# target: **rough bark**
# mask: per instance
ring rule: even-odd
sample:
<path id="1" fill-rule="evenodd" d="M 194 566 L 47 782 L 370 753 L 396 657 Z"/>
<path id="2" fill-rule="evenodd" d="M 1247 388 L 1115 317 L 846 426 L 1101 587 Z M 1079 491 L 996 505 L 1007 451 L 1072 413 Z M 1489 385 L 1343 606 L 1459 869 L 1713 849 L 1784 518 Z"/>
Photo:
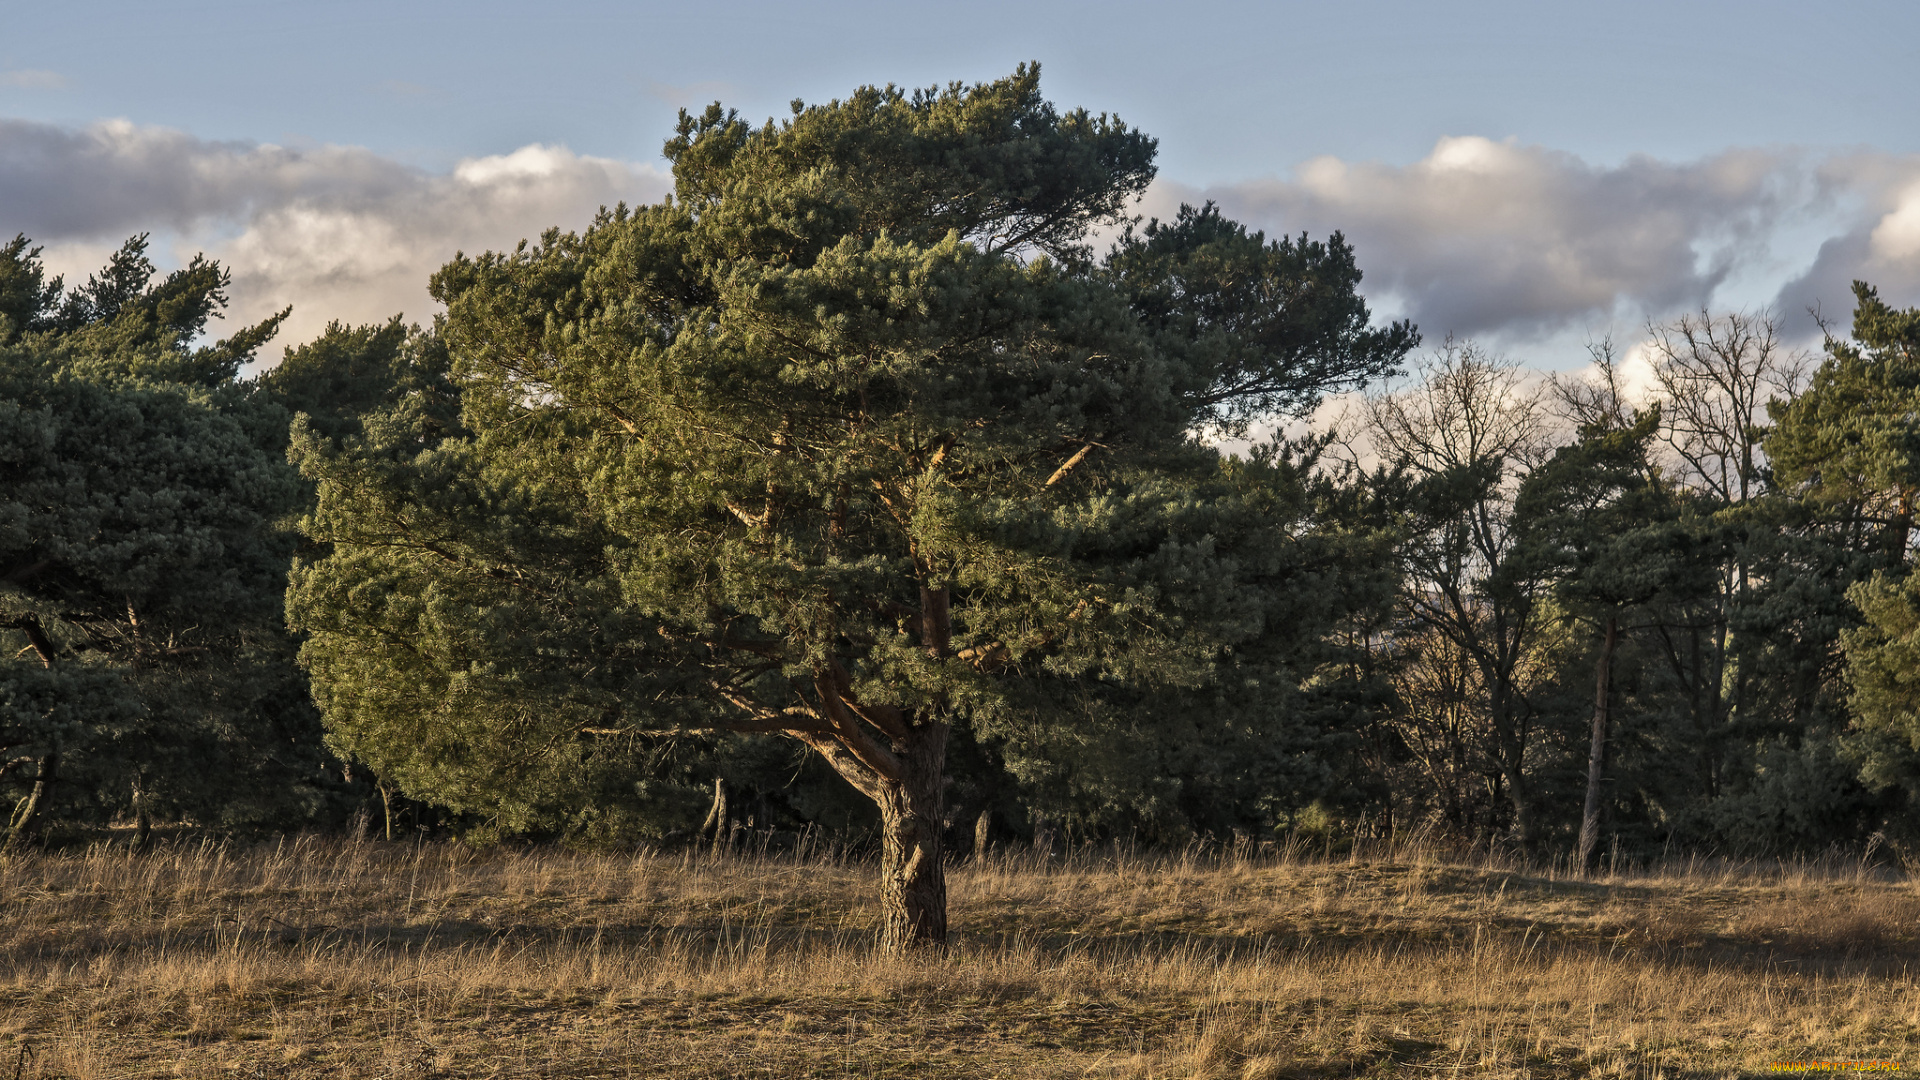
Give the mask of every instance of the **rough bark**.
<path id="1" fill-rule="evenodd" d="M 783 710 L 764 709 L 737 695 L 727 699 L 756 714 L 735 730 L 779 730 L 816 751 L 834 770 L 877 805 L 882 821 L 881 907 L 883 948 L 897 952 L 944 946 L 947 933 L 944 835 L 945 760 L 949 727 L 937 709 L 914 711 L 891 704 L 862 701 L 854 691 L 850 674 L 838 660 L 829 658 L 814 666 L 811 689 L 819 705 Z M 923 649 L 932 660 L 952 659 L 950 597 L 945 587 L 921 586 L 921 604 L 912 621 Z"/>
<path id="2" fill-rule="evenodd" d="M 1596 866 L 1603 805 L 1602 787 L 1609 725 L 1610 667 L 1618 636 L 1618 621 L 1609 617 L 1597 663 L 1595 696 L 1592 721 L 1587 783 L 1578 851 L 1579 864 L 1583 871 L 1591 873 Z"/>
<path id="3" fill-rule="evenodd" d="M 943 838 L 944 806 L 944 769 L 948 728 L 945 723 L 929 720 L 913 726 L 897 748 L 903 776 L 883 782 L 878 802 L 882 817 L 883 842 L 881 891 L 883 924 L 881 939 L 883 947 L 896 953 L 944 945 L 947 937 L 947 900 Z"/>
<path id="4" fill-rule="evenodd" d="M 881 875 L 882 947 L 897 952 L 944 945 L 947 931 L 944 865 L 944 773 L 948 724 L 925 714 L 915 715 L 895 707 L 865 705 L 851 696 L 844 672 L 830 665 L 816 673 L 815 684 L 830 729 L 790 728 L 788 734 L 814 749 L 844 778 L 874 802 L 881 813 L 883 841 Z"/>
<path id="5" fill-rule="evenodd" d="M 984 858 L 989 851 L 992 812 L 990 807 L 981 810 L 975 822 L 974 829 L 974 859 Z"/>

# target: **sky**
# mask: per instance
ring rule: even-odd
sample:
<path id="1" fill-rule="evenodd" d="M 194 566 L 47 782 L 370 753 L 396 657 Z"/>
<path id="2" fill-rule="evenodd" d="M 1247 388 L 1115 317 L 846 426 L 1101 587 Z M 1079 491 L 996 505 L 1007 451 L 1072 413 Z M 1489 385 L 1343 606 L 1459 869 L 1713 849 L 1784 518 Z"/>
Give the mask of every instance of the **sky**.
<path id="1" fill-rule="evenodd" d="M 231 326 L 294 305 L 282 344 L 311 338 L 331 319 L 431 318 L 426 277 L 455 252 L 507 247 L 548 227 L 581 228 L 601 204 L 656 201 L 670 185 L 659 151 L 679 110 L 718 100 L 754 119 L 786 115 L 790 100 L 825 101 L 866 84 L 920 86 L 989 79 L 1037 59 L 1046 95 L 1062 107 L 1114 113 L 1160 139 L 1159 177 L 1137 212 L 1162 216 L 1205 198 L 1269 234 L 1342 231 L 1355 247 L 1375 312 L 1417 321 L 1429 343 L 1470 338 L 1538 368 L 1574 367 L 1596 339 L 1635 340 L 1647 324 L 1693 310 L 1770 309 L 1803 341 L 1816 332 L 1810 308 L 1844 326 L 1854 278 L 1869 279 L 1895 304 L 1920 305 L 1920 72 L 1910 58 L 1920 7 L 1906 0 L 1551 3 L 1366 0 L 1338 3 L 969 3 L 573 2 L 122 2 L 0 3 L 0 235 L 27 234 L 76 283 L 130 233 L 152 231 L 157 262 L 175 266 L 202 250 L 233 270 Z"/>

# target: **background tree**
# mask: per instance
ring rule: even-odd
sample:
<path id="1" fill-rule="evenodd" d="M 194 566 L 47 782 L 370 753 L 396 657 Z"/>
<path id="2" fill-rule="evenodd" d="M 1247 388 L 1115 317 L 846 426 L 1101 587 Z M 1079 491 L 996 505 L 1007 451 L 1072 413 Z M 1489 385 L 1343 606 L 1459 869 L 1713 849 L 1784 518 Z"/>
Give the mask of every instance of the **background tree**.
<path id="1" fill-rule="evenodd" d="M 1778 426 L 1764 444 L 1780 483 L 1857 522 L 1877 527 L 1889 565 L 1904 567 L 1909 557 L 1916 490 L 1920 490 L 1920 429 L 1912 421 L 1920 395 L 1920 313 L 1894 310 L 1865 282 L 1855 282 L 1856 306 L 1852 341 L 1828 338 L 1827 359 L 1815 372 L 1806 391 L 1773 411 Z"/>
<path id="2" fill-rule="evenodd" d="M 1911 540 L 1914 492 L 1920 485 L 1920 427 L 1914 420 L 1920 401 L 1920 309 L 1897 310 L 1881 300 L 1872 286 L 1855 282 L 1856 305 L 1851 340 L 1828 340 L 1827 356 L 1805 394 L 1780 411 L 1780 427 L 1767 449 L 1778 457 L 1783 478 L 1798 485 L 1838 548 L 1853 548 L 1854 559 L 1835 561 L 1853 572 L 1846 596 L 1859 611 L 1858 623 L 1841 627 L 1837 635 L 1850 689 L 1848 701 L 1864 737 L 1856 744 L 1870 782 L 1903 790 L 1909 798 L 1920 769 L 1920 729 L 1913 704 L 1915 614 L 1920 605 L 1912 571 Z"/>
<path id="3" fill-rule="evenodd" d="M 1777 684 L 1781 665 L 1767 661 L 1764 651 L 1788 637 L 1752 623 L 1766 606 L 1756 591 L 1769 585 L 1756 577 L 1756 564 L 1777 549 L 1777 529 L 1766 520 L 1776 514 L 1764 444 L 1771 427 L 1767 406 L 1794 398 L 1804 381 L 1805 357 L 1782 346 L 1774 320 L 1766 314 L 1731 313 L 1717 317 L 1704 312 L 1652 327 L 1653 369 L 1663 421 L 1660 433 L 1674 480 L 1692 491 L 1695 504 L 1711 513 L 1727 549 L 1718 569 L 1718 587 L 1662 623 L 1657 646 L 1692 721 L 1698 766 L 1693 783 L 1702 798 L 1713 799 L 1722 789 L 1727 744 L 1738 725 L 1752 735 L 1768 727 L 1765 683 Z"/>
<path id="4" fill-rule="evenodd" d="M 99 273 L 71 293 L 46 275 L 23 238 L 0 250 L 0 514 L 0 622 L 9 646 L 0 667 L 0 779 L 14 799 L 7 843 L 24 843 L 52 816 L 102 817 L 130 812 L 142 829 L 155 810 L 191 814 L 209 823 L 301 820 L 326 801 L 328 766 L 281 621 L 279 597 L 291 538 L 277 523 L 295 505 L 297 479 L 281 457 L 287 415 L 240 380 L 240 368 L 275 331 L 280 315 L 207 346 L 196 342 L 225 303 L 226 273 L 200 258 L 162 278 L 145 256 L 145 237 L 135 237 Z"/>
<path id="5" fill-rule="evenodd" d="M 1765 410 L 1789 401 L 1801 382 L 1802 358 L 1782 348 L 1765 315 L 1704 314 L 1649 328 L 1652 384 L 1640 397 L 1630 393 L 1608 342 L 1595 347 L 1595 365 L 1581 378 L 1555 380 L 1558 401 L 1573 427 L 1625 428 L 1638 407 L 1656 408 L 1662 417 L 1650 455 L 1694 542 L 1695 567 L 1634 611 L 1614 656 L 1606 807 L 1615 841 L 1627 852 L 1712 845 L 1759 853 L 1817 849 L 1864 827 L 1869 801 L 1846 760 L 1844 712 L 1833 695 L 1834 648 L 1850 577 L 1839 521 L 1805 497 L 1776 488 L 1764 449 L 1772 425 Z M 1557 682 L 1570 690 L 1584 661 L 1571 655 Z"/>
<path id="6" fill-rule="evenodd" d="M 1560 609 L 1595 629 L 1594 685 L 1586 779 L 1577 850 L 1578 865 L 1590 872 L 1597 864 L 1612 716 L 1613 668 L 1622 636 L 1658 624 L 1658 616 L 1646 610 L 1657 599 L 1673 602 L 1697 590 L 1719 565 L 1712 532 L 1686 516 L 1684 504 L 1653 462 L 1650 448 L 1662 421 L 1658 408 L 1634 416 L 1626 426 L 1599 424 L 1585 428 L 1576 442 L 1559 448 L 1548 461 L 1528 476 L 1516 500 L 1515 515 L 1521 558 L 1550 582 Z"/>

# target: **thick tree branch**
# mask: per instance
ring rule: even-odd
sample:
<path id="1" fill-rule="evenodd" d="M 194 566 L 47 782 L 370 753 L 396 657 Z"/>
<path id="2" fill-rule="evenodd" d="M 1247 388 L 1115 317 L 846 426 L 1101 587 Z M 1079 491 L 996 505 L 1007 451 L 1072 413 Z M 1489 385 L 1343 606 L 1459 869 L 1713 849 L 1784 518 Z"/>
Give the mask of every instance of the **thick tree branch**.
<path id="1" fill-rule="evenodd" d="M 843 694 L 832 671 L 824 667 L 816 671 L 815 686 L 822 699 L 822 711 L 833 725 L 835 737 L 864 765 L 883 780 L 897 782 L 904 776 L 904 770 L 899 760 L 892 752 L 881 746 L 861 728 L 859 721 L 847 708 Z"/>
<path id="2" fill-rule="evenodd" d="M 905 739 L 908 734 L 908 726 L 903 711 L 897 707 L 889 705 L 866 705 L 848 697 L 842 703 L 853 713 L 880 731 L 889 739 L 897 743 Z"/>
<path id="3" fill-rule="evenodd" d="M 925 468 L 924 472 L 932 472 L 938 470 L 947 457 L 955 442 L 955 437 L 950 435 L 941 440 Z"/>
<path id="4" fill-rule="evenodd" d="M 606 401 L 594 402 L 610 416 L 630 435 L 639 436 L 641 432 L 639 427 L 621 408 Z"/>
<path id="5" fill-rule="evenodd" d="M 714 728 L 737 731 L 835 730 L 831 721 L 809 708 L 778 709 L 763 705 L 730 687 L 715 683 L 714 688 L 721 697 L 750 715 L 751 719 L 721 722 Z"/>
<path id="6" fill-rule="evenodd" d="M 792 732 L 794 737 L 821 755 L 831 767 L 858 790 L 876 803 L 880 803 L 886 796 L 890 779 L 877 772 L 849 750 L 837 736 L 804 732 Z"/>
<path id="7" fill-rule="evenodd" d="M 943 659 L 951 653 L 950 591 L 944 587 L 930 587 L 924 584 L 920 587 L 921 615 L 921 633 L 922 645 L 929 657 L 935 659 Z"/>
<path id="8" fill-rule="evenodd" d="M 804 732 L 831 734 L 836 729 L 816 715 L 795 711 L 786 711 L 759 716 L 717 721 L 712 723 L 680 728 L 624 728 L 584 727 L 575 729 L 581 734 L 605 737 L 663 737 L 706 732 L 790 734 Z"/>
<path id="9" fill-rule="evenodd" d="M 908 737 L 908 722 L 902 710 L 892 705 L 870 705 L 859 702 L 852 693 L 850 673 L 836 660 L 828 660 L 828 668 L 839 704 L 880 731 L 897 745 Z"/>
<path id="10" fill-rule="evenodd" d="M 790 710 L 777 714 L 760 717 L 720 721 L 710 726 L 692 730 L 711 730 L 738 733 L 798 733 L 802 732 L 831 733 L 836 730 L 829 722 L 809 712 Z"/>

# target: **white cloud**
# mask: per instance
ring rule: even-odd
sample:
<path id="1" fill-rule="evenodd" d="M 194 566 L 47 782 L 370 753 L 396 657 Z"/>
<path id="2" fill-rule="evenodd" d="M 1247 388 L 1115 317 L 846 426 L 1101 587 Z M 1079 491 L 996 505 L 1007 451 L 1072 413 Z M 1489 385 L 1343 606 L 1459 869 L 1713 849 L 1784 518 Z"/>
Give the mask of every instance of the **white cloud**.
<path id="1" fill-rule="evenodd" d="M 1869 254 L 1877 262 L 1896 263 L 1909 261 L 1920 255 L 1920 183 L 1909 186 L 1896 197 L 1893 209 L 1873 225 L 1869 235 Z"/>
<path id="2" fill-rule="evenodd" d="M 1833 201 L 1847 207 L 1851 225 L 1822 244 L 1812 265 L 1781 288 L 1775 306 L 1791 317 L 1807 321 L 1805 313 L 1813 309 L 1845 331 L 1853 301 L 1850 284 L 1857 279 L 1876 285 L 1885 299 L 1899 306 L 1920 305 L 1920 156 L 1900 156 L 1868 153 L 1838 157 L 1822 164 L 1817 176 L 1823 189 Z"/>
<path id="3" fill-rule="evenodd" d="M 1277 233 L 1344 231 L 1367 275 L 1365 289 L 1379 308 L 1415 319 L 1431 341 L 1448 334 L 1535 341 L 1587 321 L 1691 308 L 1711 302 L 1716 289 L 1738 265 L 1764 254 L 1767 237 L 1784 215 L 1814 198 L 1815 186 L 1801 157 L 1787 152 L 1736 150 L 1682 165 L 1637 156 L 1615 166 L 1593 166 L 1568 153 L 1468 135 L 1440 139 L 1426 158 L 1405 167 L 1320 157 L 1300 165 L 1291 177 L 1202 189 L 1169 188 L 1157 201 L 1214 199 L 1232 216 Z"/>
<path id="4" fill-rule="evenodd" d="M 466 159 L 444 174 L 415 169 L 361 148 L 330 146 L 308 149 L 202 140 L 178 131 L 112 120 L 77 130 L 18 121 L 0 121 L 0 233 L 22 232 L 47 246 L 48 265 L 81 281 L 125 235 L 152 230 L 182 259 L 202 250 L 233 270 L 232 307 L 223 329 L 254 320 L 290 303 L 296 308 L 280 343 L 308 340 L 329 320 L 379 321 L 397 312 L 422 321 L 432 313 L 425 282 L 457 250 L 503 249 L 552 227 L 581 228 L 603 204 L 653 202 L 667 191 L 668 179 L 654 167 L 575 154 L 562 146 L 529 145 L 504 155 Z"/>

